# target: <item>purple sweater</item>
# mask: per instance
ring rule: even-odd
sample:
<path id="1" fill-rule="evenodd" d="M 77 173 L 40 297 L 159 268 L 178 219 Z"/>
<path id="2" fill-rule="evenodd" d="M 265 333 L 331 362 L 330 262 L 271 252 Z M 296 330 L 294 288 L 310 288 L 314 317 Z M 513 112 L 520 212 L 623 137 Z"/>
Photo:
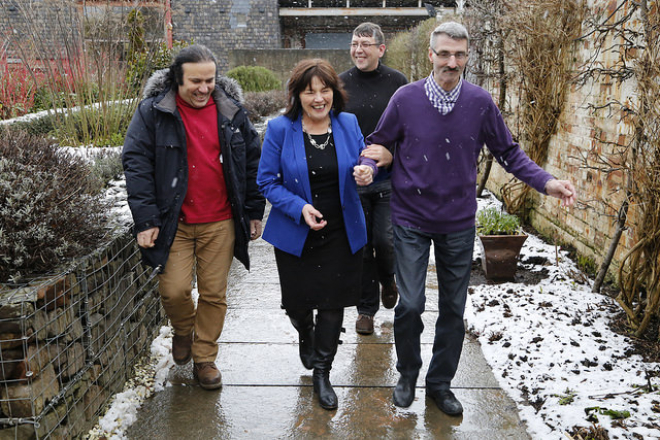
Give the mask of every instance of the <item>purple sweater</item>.
<path id="1" fill-rule="evenodd" d="M 489 93 L 483 89 L 464 80 L 459 97 L 452 111 L 444 116 L 432 106 L 424 91 L 424 79 L 402 87 L 393 95 L 374 132 L 368 138 L 368 144 L 381 144 L 393 151 L 396 144 L 396 150 L 392 167 L 392 195 L 391 202 L 392 222 L 396 225 L 413 228 L 430 233 L 450 233 L 464 230 L 475 226 L 477 162 L 481 148 L 485 143 L 495 158 L 506 170 L 541 193 L 552 176 L 535 164 L 513 140 L 500 112 Z"/>

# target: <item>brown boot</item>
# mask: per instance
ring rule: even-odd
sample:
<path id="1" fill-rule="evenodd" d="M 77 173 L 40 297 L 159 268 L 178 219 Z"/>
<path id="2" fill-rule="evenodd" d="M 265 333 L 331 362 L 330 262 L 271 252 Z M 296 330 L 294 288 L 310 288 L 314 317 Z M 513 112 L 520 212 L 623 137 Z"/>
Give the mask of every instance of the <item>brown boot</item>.
<path id="1" fill-rule="evenodd" d="M 172 343 L 172 355 L 174 362 L 178 365 L 184 365 L 188 363 L 191 359 L 192 355 L 191 349 L 193 340 L 193 336 L 191 332 L 189 335 L 174 335 Z"/>
<path id="2" fill-rule="evenodd" d="M 217 368 L 214 362 L 203 362 L 199 363 L 194 363 L 193 374 L 203 389 L 210 390 L 218 389 L 222 387 L 221 373 Z"/>
<path id="3" fill-rule="evenodd" d="M 369 335 L 373 334 L 374 330 L 374 320 L 373 316 L 363 315 L 365 314 L 359 314 L 356 323 L 356 332 L 363 335 Z"/>

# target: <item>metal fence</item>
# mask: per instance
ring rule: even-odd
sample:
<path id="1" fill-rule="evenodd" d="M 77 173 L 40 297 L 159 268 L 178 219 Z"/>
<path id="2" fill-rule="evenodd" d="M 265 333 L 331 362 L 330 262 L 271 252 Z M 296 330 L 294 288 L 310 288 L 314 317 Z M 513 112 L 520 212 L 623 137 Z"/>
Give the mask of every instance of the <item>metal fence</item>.
<path id="1" fill-rule="evenodd" d="M 80 437 L 92 428 L 104 406 L 113 394 L 121 390 L 136 364 L 166 321 L 157 294 L 156 281 L 151 278 L 151 270 L 142 266 L 135 241 L 127 234 L 123 234 L 107 246 L 84 258 L 72 270 L 50 277 L 33 281 L 24 286 L 0 287 L 0 439 L 67 438 Z"/>

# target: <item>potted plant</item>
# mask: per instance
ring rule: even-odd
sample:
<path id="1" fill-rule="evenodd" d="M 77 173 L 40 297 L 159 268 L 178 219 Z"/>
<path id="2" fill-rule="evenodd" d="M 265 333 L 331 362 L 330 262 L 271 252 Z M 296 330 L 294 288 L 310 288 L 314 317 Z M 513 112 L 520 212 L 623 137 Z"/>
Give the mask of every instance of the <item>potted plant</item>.
<path id="1" fill-rule="evenodd" d="M 490 207 L 477 212 L 477 231 L 483 252 L 482 265 L 486 278 L 493 281 L 512 281 L 515 275 L 519 254 L 527 235 L 522 232 L 519 218 L 514 215 L 508 214 L 495 207 Z"/>

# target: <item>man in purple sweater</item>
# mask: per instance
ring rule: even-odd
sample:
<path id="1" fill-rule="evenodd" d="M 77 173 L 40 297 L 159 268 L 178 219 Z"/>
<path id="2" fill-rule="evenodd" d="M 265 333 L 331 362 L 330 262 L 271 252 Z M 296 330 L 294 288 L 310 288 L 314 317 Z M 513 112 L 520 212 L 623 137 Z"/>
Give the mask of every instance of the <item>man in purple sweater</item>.
<path id="1" fill-rule="evenodd" d="M 394 405 L 407 408 L 414 401 L 417 377 L 422 364 L 420 345 L 420 337 L 423 327 L 421 316 L 425 306 L 425 283 L 431 241 L 434 245 L 439 295 L 439 315 L 436 322 L 432 357 L 426 378 L 426 392 L 443 412 L 457 417 L 464 409 L 449 388 L 460 358 L 465 330 L 463 318 L 471 267 L 475 231 L 477 158 L 484 143 L 506 170 L 541 193 L 559 198 L 567 207 L 575 202 L 575 189 L 570 182 L 556 179 L 533 162 L 513 140 L 496 105 L 488 92 L 462 79 L 462 73 L 467 62 L 469 34 L 464 26 L 454 22 L 447 22 L 438 26 L 431 35 L 429 57 L 433 65 L 433 73 L 428 77 L 400 88 L 391 99 L 373 134 L 368 137 L 368 143 L 383 145 L 391 150 L 397 145 L 392 166 L 392 194 L 391 203 L 395 256 L 395 269 L 400 299 L 395 311 L 394 332 L 400 377 L 393 394 Z"/>

